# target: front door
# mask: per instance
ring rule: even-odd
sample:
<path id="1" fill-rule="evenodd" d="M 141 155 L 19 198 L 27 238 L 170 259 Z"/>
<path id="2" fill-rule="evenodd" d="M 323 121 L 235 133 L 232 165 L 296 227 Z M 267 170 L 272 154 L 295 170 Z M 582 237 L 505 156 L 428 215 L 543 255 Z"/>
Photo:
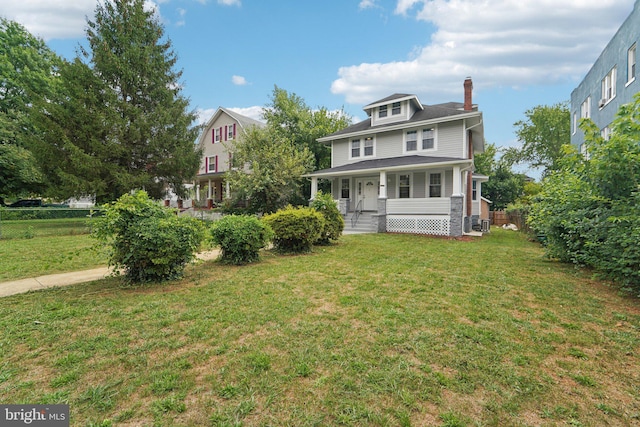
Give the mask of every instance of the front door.
<path id="1" fill-rule="evenodd" d="M 379 178 L 364 178 L 356 180 L 356 190 L 357 198 L 356 203 L 361 202 L 362 210 L 369 211 L 377 211 L 378 188 Z"/>

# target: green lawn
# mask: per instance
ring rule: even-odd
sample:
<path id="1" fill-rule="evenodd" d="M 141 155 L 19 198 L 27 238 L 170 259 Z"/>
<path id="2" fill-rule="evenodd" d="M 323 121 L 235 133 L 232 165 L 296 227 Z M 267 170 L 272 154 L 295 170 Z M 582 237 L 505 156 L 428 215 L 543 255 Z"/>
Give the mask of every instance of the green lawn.
<path id="1" fill-rule="evenodd" d="M 640 425 L 640 309 L 637 301 L 571 267 L 546 260 L 540 247 L 517 234 L 498 230 L 479 240 L 461 241 L 405 235 L 345 235 L 338 245 L 320 248 L 305 256 L 281 256 L 267 252 L 260 263 L 242 267 L 227 266 L 211 261 L 190 267 L 184 280 L 162 285 L 127 288 L 114 278 L 96 282 L 0 299 L 0 394 L 3 403 L 70 403 L 72 425 L 289 426 L 353 425 L 358 426 L 471 426 Z"/>
<path id="2" fill-rule="evenodd" d="M 0 282 L 57 273 L 88 269 L 107 264 L 107 260 L 105 256 L 90 249 L 95 242 L 86 234 L 84 235 L 36 237 L 28 239 L 18 239 L 0 240 Z"/>

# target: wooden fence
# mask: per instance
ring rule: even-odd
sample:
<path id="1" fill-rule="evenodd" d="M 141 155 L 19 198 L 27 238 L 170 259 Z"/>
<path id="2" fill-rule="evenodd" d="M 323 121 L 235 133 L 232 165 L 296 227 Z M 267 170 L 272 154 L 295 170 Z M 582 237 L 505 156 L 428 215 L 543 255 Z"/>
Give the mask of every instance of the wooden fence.
<path id="1" fill-rule="evenodd" d="M 508 215 L 506 211 L 490 211 L 490 218 L 491 224 L 499 227 L 506 224 L 515 224 L 519 230 L 527 231 L 530 229 L 526 223 L 526 217 L 522 213 L 518 211 L 509 213 Z"/>

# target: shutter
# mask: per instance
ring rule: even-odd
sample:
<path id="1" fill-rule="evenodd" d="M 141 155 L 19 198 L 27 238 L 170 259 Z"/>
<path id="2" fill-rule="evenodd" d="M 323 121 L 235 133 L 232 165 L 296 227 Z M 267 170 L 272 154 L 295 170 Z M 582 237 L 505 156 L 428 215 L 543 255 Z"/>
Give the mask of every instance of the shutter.
<path id="1" fill-rule="evenodd" d="M 227 141 L 228 139 L 228 127 L 229 126 L 225 125 L 224 130 L 224 140 Z"/>
<path id="2" fill-rule="evenodd" d="M 233 139 L 237 138 L 236 137 L 236 125 L 234 122 L 233 127 Z"/>
<path id="3" fill-rule="evenodd" d="M 217 174 L 218 170 L 218 157 L 216 154 L 215 159 L 215 171 Z"/>
<path id="4" fill-rule="evenodd" d="M 204 172 L 205 174 L 208 173 L 208 169 L 209 159 L 208 157 L 205 157 L 205 170 Z"/>
<path id="5" fill-rule="evenodd" d="M 212 128 L 212 144 L 215 144 L 215 128 Z"/>

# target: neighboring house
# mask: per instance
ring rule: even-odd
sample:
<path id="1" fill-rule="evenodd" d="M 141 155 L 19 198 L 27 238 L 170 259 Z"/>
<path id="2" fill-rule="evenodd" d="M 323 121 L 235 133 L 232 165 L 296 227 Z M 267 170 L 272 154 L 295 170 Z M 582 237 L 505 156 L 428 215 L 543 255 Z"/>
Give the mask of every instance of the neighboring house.
<path id="1" fill-rule="evenodd" d="M 474 153 L 484 152 L 483 115 L 472 102 L 472 83 L 469 77 L 464 83 L 464 103 L 452 102 L 434 105 L 423 105 L 415 95 L 395 94 L 363 107 L 369 119 L 317 140 L 332 146 L 332 167 L 305 175 L 311 178 L 311 199 L 316 196 L 318 179 L 329 179 L 332 184 L 332 193 L 346 219 L 346 227 L 356 226 L 363 220 L 366 228 L 379 232 L 400 232 L 458 236 L 471 230 L 481 217 L 481 183 L 487 181 L 489 177 L 473 174 Z"/>
<path id="2" fill-rule="evenodd" d="M 614 119 L 620 106 L 632 101 L 634 94 L 640 91 L 640 84 L 636 78 L 637 48 L 640 41 L 640 0 L 637 0 L 631 13 L 602 52 L 582 81 L 571 93 L 571 122 L 572 130 L 571 143 L 583 153 L 587 151 L 584 138 L 584 133 L 578 128 L 581 118 L 590 118 L 600 130 L 603 137 L 608 140 L 610 132 L 610 124 Z"/>
<path id="3" fill-rule="evenodd" d="M 199 171 L 195 180 L 196 201 L 200 204 L 212 207 L 214 202 L 218 203 L 231 194 L 228 184 L 225 180 L 225 173 L 231 168 L 232 153 L 226 148 L 251 126 L 265 127 L 263 123 L 224 108 L 220 106 L 205 126 L 203 131 L 199 138 L 198 143 L 203 150 L 203 155 Z"/>

